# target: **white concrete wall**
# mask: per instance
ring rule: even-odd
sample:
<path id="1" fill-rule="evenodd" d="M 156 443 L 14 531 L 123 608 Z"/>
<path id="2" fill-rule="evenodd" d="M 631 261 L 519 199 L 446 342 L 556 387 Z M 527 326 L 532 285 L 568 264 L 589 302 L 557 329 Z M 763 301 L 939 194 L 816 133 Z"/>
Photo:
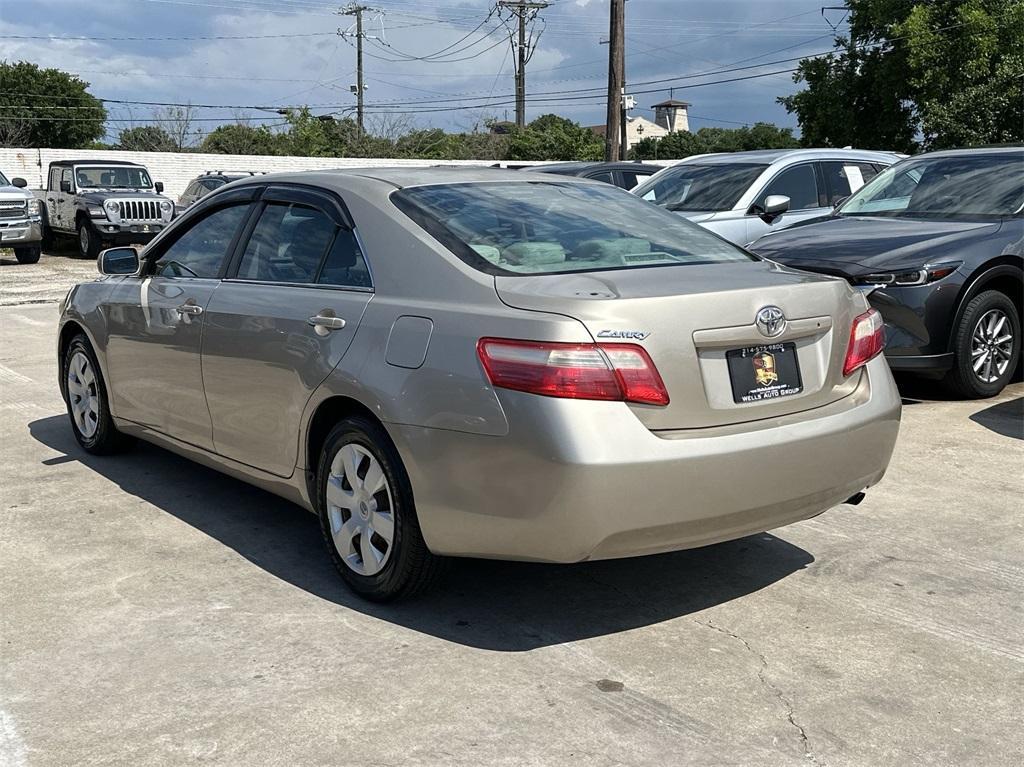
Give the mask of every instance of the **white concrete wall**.
<path id="1" fill-rule="evenodd" d="M 455 165 L 482 166 L 494 165 L 495 161 L 449 161 L 372 158 L 341 158 L 229 155 L 221 154 L 138 152 L 101 150 L 36 149 L 0 148 L 0 169 L 8 178 L 24 177 L 32 189 L 45 187 L 45 178 L 50 162 L 65 159 L 123 160 L 142 164 L 148 168 L 154 181 L 164 182 L 166 196 L 177 198 L 193 178 L 208 170 L 244 170 L 276 172 L 355 167 Z M 532 163 L 515 163 L 522 166 Z"/>
<path id="2" fill-rule="evenodd" d="M 49 162 L 66 159 L 122 160 L 137 163 L 147 167 L 154 181 L 163 181 L 166 196 L 176 199 L 192 179 L 208 170 L 280 172 L 339 168 L 400 166 L 423 167 L 438 165 L 453 166 L 498 166 L 498 161 L 484 160 L 450 161 L 379 158 L 339 158 L 154 152 L 136 152 L 109 150 L 29 149 L 0 147 L 0 169 L 8 178 L 19 177 L 26 178 L 29 188 L 38 189 L 45 187 Z M 545 164 L 541 162 L 518 161 L 509 162 L 501 161 L 501 165 L 527 166 Z M 667 161 L 658 164 L 673 164 Z"/>

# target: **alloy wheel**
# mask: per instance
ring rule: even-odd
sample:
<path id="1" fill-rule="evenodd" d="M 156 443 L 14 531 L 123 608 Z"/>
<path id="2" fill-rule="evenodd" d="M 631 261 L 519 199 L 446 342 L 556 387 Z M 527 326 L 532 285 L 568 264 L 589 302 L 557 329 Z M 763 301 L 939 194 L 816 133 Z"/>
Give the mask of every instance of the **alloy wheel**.
<path id="1" fill-rule="evenodd" d="M 83 254 L 88 254 L 90 249 L 90 233 L 87 225 L 82 225 L 79 232 L 80 252 Z"/>
<path id="2" fill-rule="evenodd" d="M 978 379 L 985 383 L 993 383 L 1005 374 L 1012 358 L 1015 339 L 1013 335 L 1012 324 L 1006 314 L 999 308 L 988 310 L 980 319 L 975 327 L 971 342 L 971 361 L 973 370 Z"/>
<path id="3" fill-rule="evenodd" d="M 390 559 L 395 535 L 395 523 L 391 489 L 381 463 L 368 449 L 357 443 L 349 443 L 342 446 L 335 455 L 332 462 L 326 488 L 326 502 L 332 538 L 339 554 L 347 566 L 359 575 L 372 576 L 380 572 Z"/>
<path id="4" fill-rule="evenodd" d="M 84 438 L 89 439 L 95 435 L 99 425 L 99 401 L 96 376 L 89 358 L 82 351 L 76 351 L 70 360 L 67 373 L 67 389 L 72 417 L 78 430 Z"/>

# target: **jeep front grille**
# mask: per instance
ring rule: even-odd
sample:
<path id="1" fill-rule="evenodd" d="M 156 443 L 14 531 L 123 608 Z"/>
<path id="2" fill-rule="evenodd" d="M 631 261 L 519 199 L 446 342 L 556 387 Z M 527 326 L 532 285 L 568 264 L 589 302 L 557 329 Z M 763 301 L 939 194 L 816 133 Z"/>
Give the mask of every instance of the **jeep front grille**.
<path id="1" fill-rule="evenodd" d="M 118 200 L 120 221 L 161 221 L 160 211 L 158 202 L 153 200 Z"/>
<path id="2" fill-rule="evenodd" d="M 12 201 L 0 201 L 0 218 L 25 218 L 27 211 L 27 206 L 25 201 L 21 200 L 16 200 Z"/>

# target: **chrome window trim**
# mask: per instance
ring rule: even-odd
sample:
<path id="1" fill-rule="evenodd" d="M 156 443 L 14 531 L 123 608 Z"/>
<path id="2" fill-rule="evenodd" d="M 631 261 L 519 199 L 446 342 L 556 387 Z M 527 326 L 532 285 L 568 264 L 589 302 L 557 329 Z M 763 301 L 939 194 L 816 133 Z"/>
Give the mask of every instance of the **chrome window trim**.
<path id="1" fill-rule="evenodd" d="M 269 286 L 276 287 L 284 287 L 314 289 L 323 289 L 349 292 L 368 293 L 375 293 L 374 287 L 342 286 L 330 284 L 286 282 L 267 280 L 258 280 L 233 277 L 227 278 L 227 277 L 220 281 L 226 283 L 248 284 Z"/>

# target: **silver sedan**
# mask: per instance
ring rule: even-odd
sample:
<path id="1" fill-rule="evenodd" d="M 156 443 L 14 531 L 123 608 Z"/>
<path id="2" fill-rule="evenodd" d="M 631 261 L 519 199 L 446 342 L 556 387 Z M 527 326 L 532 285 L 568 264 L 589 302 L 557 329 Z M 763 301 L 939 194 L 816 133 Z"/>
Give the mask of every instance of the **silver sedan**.
<path id="1" fill-rule="evenodd" d="M 60 384 L 77 441 L 90 453 L 110 453 L 140 437 L 278 494 L 318 514 L 329 553 L 347 584 L 367 598 L 385 600 L 414 594 L 429 584 L 448 555 L 567 562 L 645 554 L 705 545 L 803 520 L 847 500 L 855 501 L 884 474 L 899 430 L 900 401 L 883 356 L 881 318 L 845 281 L 800 272 L 758 259 L 681 218 L 602 182 L 493 170 L 374 169 L 261 176 L 230 184 L 194 205 L 139 254 L 133 248 L 108 249 L 98 259 L 103 278 L 75 287 L 60 308 Z"/>

